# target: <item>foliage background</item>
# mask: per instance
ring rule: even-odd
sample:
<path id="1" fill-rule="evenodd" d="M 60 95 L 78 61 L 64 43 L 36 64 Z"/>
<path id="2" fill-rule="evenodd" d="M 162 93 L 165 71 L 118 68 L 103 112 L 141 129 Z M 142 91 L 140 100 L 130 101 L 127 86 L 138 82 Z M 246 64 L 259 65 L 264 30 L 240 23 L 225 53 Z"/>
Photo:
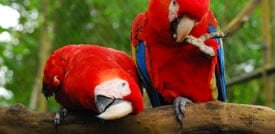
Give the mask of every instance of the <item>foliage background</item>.
<path id="1" fill-rule="evenodd" d="M 132 21 L 137 13 L 141 12 L 146 10 L 147 0 L 110 0 L 106 1 L 100 0 L 0 0 L 0 4 L 11 7 L 20 13 L 19 23 L 17 27 L 4 28 L 0 26 L 0 33 L 7 32 L 11 35 L 12 39 L 8 41 L 0 41 L 0 90 L 7 90 L 10 95 L 9 97 L 0 94 L 0 106 L 5 106 L 17 103 L 22 103 L 28 106 L 36 75 L 39 73 L 39 55 L 41 44 L 41 35 L 46 33 L 48 38 L 47 42 L 52 46 L 51 51 L 68 44 L 79 44 L 86 43 L 99 44 L 125 51 L 130 54 L 130 42 L 129 38 Z M 224 40 L 224 44 L 226 64 L 226 76 L 227 80 L 251 72 L 260 67 L 263 63 L 263 52 L 264 48 L 262 36 L 262 21 L 261 17 L 262 13 L 261 7 L 258 7 L 253 13 L 249 20 L 237 33 Z M 263 81 L 260 79 L 245 83 L 228 87 L 228 92 L 229 102 L 265 105 L 265 97 L 263 91 Z M 216 16 L 222 28 L 242 10 L 247 1 L 212 0 L 212 9 Z M 49 102 L 49 111 L 57 110 L 57 106 L 51 98 Z M 45 23 L 47 26 L 45 30 Z"/>

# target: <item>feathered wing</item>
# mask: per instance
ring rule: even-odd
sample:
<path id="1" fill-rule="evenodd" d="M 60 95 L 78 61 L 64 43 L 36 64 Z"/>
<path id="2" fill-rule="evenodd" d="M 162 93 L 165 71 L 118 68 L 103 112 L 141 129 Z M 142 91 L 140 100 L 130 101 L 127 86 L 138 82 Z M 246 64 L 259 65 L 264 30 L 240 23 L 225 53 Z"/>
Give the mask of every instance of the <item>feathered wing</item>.
<path id="1" fill-rule="evenodd" d="M 218 100 L 222 101 L 226 101 L 226 89 L 225 72 L 225 67 L 224 56 L 223 43 L 221 39 L 220 38 L 216 38 L 216 40 L 219 44 L 219 46 L 217 52 L 217 64 L 215 68 L 215 74 L 216 84 L 218 92 Z M 208 28 L 211 33 L 213 32 L 217 32 L 217 29 L 215 27 L 210 25 Z"/>
<path id="2" fill-rule="evenodd" d="M 148 64 L 150 59 L 150 57 L 148 56 L 147 45 L 143 35 L 143 28 L 145 24 L 146 20 L 145 14 L 143 13 L 140 14 L 139 15 L 138 14 L 133 23 L 131 35 L 131 39 L 132 55 L 133 58 L 137 67 L 139 75 L 141 79 L 143 85 L 146 90 L 149 97 L 151 103 L 153 107 L 155 107 L 160 106 L 165 104 L 162 97 L 161 97 L 159 93 L 158 94 L 152 85 L 151 82 L 149 75 L 150 71 L 148 68 Z"/>

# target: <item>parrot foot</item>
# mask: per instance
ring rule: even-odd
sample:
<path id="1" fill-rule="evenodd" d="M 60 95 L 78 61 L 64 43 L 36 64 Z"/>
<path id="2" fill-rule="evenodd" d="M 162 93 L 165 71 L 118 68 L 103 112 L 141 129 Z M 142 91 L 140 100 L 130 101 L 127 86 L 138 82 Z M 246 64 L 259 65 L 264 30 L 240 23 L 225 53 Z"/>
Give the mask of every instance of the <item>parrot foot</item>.
<path id="1" fill-rule="evenodd" d="M 65 120 L 63 119 L 67 116 L 68 112 L 65 108 L 61 108 L 58 112 L 56 112 L 54 119 L 54 125 L 56 126 L 60 125 L 62 120 Z"/>
<path id="2" fill-rule="evenodd" d="M 186 103 L 193 103 L 192 101 L 184 97 L 177 97 L 174 101 L 174 108 L 177 118 L 177 119 L 180 123 L 182 127 L 182 119 L 183 119 L 185 115 L 185 110 L 186 112 L 185 107 Z"/>
<path id="3" fill-rule="evenodd" d="M 219 32 L 213 32 L 211 33 L 207 33 L 199 37 L 201 39 L 204 41 L 208 40 L 209 39 L 219 38 L 223 38 L 227 37 L 229 33 Z"/>
<path id="4" fill-rule="evenodd" d="M 213 48 L 210 47 L 205 44 L 204 42 L 209 39 L 218 38 L 224 38 L 229 35 L 228 34 L 228 33 L 219 32 L 215 32 L 213 33 L 207 33 L 203 35 L 198 38 L 195 37 L 191 35 L 188 35 L 185 39 L 186 42 L 191 44 L 197 47 L 204 53 L 207 55 L 211 56 L 211 57 L 215 56 L 215 52 L 214 52 Z"/>
<path id="5" fill-rule="evenodd" d="M 200 50 L 201 51 L 207 55 L 211 56 L 211 57 L 215 56 L 215 53 L 213 48 L 209 46 L 208 46 L 203 42 L 206 41 L 202 38 L 197 38 L 191 35 L 188 35 L 185 40 L 186 42 L 191 44 L 199 48 Z"/>

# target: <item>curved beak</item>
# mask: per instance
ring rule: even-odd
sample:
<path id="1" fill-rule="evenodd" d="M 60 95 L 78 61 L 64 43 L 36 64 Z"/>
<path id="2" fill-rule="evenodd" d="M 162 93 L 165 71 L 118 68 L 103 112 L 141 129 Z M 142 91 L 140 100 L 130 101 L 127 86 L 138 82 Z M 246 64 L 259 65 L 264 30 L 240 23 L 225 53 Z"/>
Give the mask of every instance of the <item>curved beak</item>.
<path id="1" fill-rule="evenodd" d="M 98 118 L 106 120 L 112 120 L 121 118 L 128 115 L 129 114 L 133 112 L 133 110 L 131 102 L 127 101 L 117 98 L 112 98 L 105 96 L 101 95 L 97 95 L 99 96 L 96 96 L 96 104 L 98 111 L 101 114 L 97 115 Z"/>
<path id="2" fill-rule="evenodd" d="M 191 31 L 195 25 L 196 21 L 195 20 L 190 18 L 186 16 L 183 16 L 178 18 L 170 24 L 172 25 L 173 37 L 177 40 L 175 41 L 179 43 L 184 41 L 184 40 Z"/>
<path id="3" fill-rule="evenodd" d="M 49 100 L 47 99 L 53 95 L 53 93 L 49 87 L 44 83 L 43 82 L 42 91 L 42 92 L 46 99 Z"/>

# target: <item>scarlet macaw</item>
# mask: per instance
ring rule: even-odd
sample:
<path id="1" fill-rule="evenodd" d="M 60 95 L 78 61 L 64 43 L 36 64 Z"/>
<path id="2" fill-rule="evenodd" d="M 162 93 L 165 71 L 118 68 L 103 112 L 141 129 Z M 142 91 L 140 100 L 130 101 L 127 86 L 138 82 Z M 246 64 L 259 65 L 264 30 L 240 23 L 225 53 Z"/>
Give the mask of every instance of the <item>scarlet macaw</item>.
<path id="1" fill-rule="evenodd" d="M 136 68 L 132 59 L 126 53 L 109 48 L 92 45 L 68 45 L 55 51 L 48 59 L 45 66 L 43 80 L 43 92 L 46 97 L 52 96 L 54 93 L 56 101 L 69 110 L 90 110 L 94 112 L 99 113 L 98 117 L 102 119 L 109 120 L 120 118 L 131 113 L 137 114 L 143 111 L 143 106 L 142 95 L 140 91 L 138 78 Z"/>
<path id="2" fill-rule="evenodd" d="M 222 41 L 220 38 L 208 39 L 202 42 L 214 52 L 209 56 L 207 55 L 196 46 L 189 43 L 186 40 L 190 38 L 197 40 L 205 34 L 216 32 L 218 28 L 217 22 L 212 12 L 209 8 L 210 0 L 150 0 L 148 8 L 146 12 L 138 14 L 133 23 L 131 36 L 132 46 L 132 54 L 140 74 L 143 84 L 146 89 L 153 107 L 174 103 L 175 109 L 179 120 L 182 118 L 180 114 L 185 112 L 181 105 L 191 101 L 194 102 L 204 102 L 217 99 L 222 101 L 226 101 L 226 91 L 224 73 L 224 58 L 222 45 Z"/>

